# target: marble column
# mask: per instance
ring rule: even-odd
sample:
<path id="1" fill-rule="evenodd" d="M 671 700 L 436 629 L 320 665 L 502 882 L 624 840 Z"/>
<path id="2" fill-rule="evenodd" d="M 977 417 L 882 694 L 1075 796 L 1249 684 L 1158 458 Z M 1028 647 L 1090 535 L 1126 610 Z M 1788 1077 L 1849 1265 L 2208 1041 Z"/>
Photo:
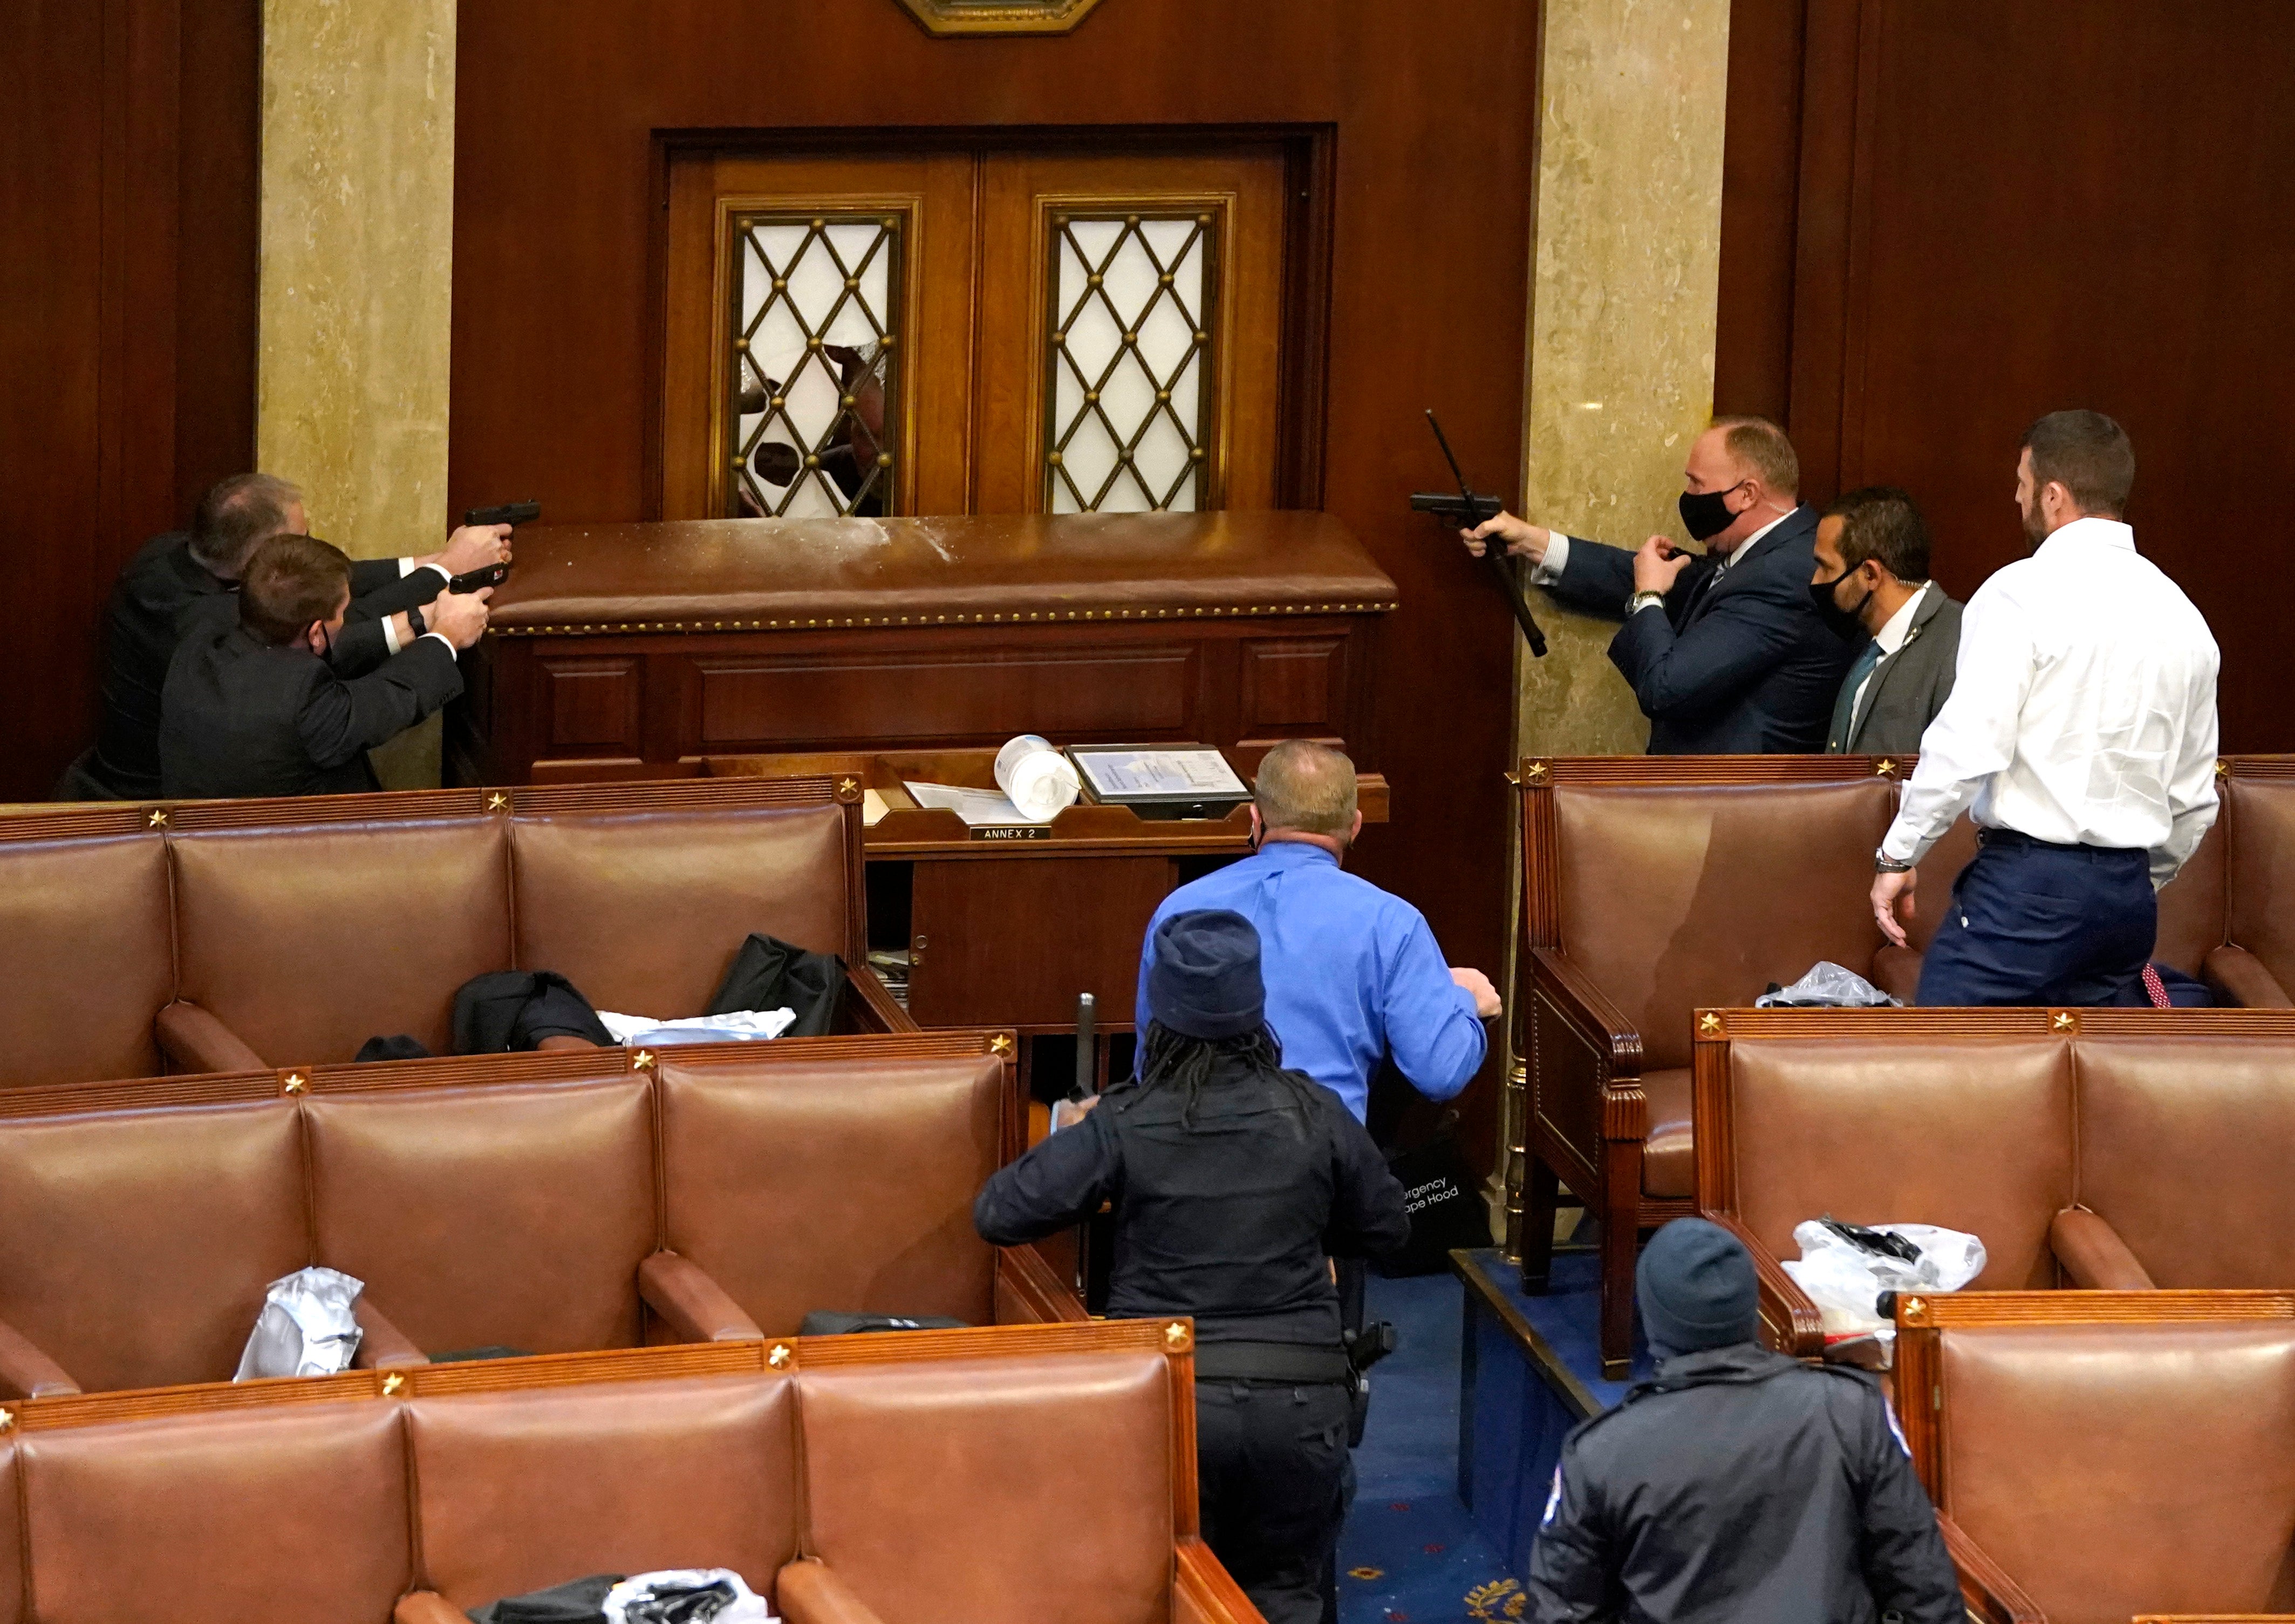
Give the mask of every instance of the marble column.
<path id="1" fill-rule="evenodd" d="M 452 274 L 456 0 L 265 0 L 257 450 L 258 466 L 302 486 L 312 529 L 359 558 L 437 551 L 445 535 Z M 436 720 L 376 758 L 387 783 L 397 788 L 437 782 L 438 736 Z"/>
<path id="2" fill-rule="evenodd" d="M 1633 547 L 1654 533 L 1681 537 L 1675 505 L 1684 457 L 1711 411 L 1730 0 L 1545 0 L 1538 192 L 1534 227 L 1522 503 L 1517 510 L 1552 528 Z M 1648 726 L 1605 653 L 1617 623 L 1565 609 L 1546 593 L 1531 592 L 1550 652 L 1536 660 L 1517 638 L 1517 755 L 1640 753 Z M 1518 1143 L 1520 1092 L 1509 1089 L 1509 1143 Z M 1518 872 L 1509 877 L 1515 906 L 1520 900 Z"/>

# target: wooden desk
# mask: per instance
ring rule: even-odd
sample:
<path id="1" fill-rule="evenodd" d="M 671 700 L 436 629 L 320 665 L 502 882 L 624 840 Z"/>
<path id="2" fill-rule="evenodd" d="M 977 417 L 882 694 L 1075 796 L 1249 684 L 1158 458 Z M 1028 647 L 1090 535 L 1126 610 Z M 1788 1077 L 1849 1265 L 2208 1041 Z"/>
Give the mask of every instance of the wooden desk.
<path id="1" fill-rule="evenodd" d="M 947 809 L 918 807 L 902 787 L 904 779 L 992 788 L 993 749 L 958 751 L 778 755 L 709 759 L 704 770 L 715 776 L 850 775 L 885 799 L 886 812 L 864 830 L 872 950 L 904 945 L 911 957 L 908 1008 L 919 1025 L 934 1026 L 1008 1025 L 1033 1036 L 1072 1031 L 1078 994 L 1095 994 L 1101 1030 L 1112 1037 L 1131 1032 L 1142 936 L 1155 909 L 1175 886 L 1249 853 L 1249 809 L 1239 806 L 1224 820 L 1144 820 L 1125 807 L 1080 804 L 1060 812 L 1036 839 L 983 839 Z M 1384 779 L 1365 774 L 1358 793 L 1367 824 L 1385 821 L 1389 797 Z M 1264 750 L 1224 752 L 1247 784 Z"/>
<path id="2" fill-rule="evenodd" d="M 994 746 L 1015 735 L 1258 747 L 1303 736 L 1348 745 L 1366 768 L 1378 623 L 1397 600 L 1394 585 L 1339 521 L 1317 512 L 1013 516 L 874 520 L 737 520 L 533 527 L 519 535 L 515 570 L 494 597 L 492 630 L 464 662 L 468 691 L 448 712 L 449 783 L 554 782 L 692 775 L 705 758 L 762 751 L 857 751 Z"/>

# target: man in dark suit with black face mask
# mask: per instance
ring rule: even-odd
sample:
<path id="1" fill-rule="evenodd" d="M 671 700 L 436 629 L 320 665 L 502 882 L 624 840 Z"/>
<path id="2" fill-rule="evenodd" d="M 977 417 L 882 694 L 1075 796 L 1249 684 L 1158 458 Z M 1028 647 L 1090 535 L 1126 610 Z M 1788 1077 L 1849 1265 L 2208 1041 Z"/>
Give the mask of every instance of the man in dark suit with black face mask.
<path id="1" fill-rule="evenodd" d="M 1703 555 L 1687 553 L 1657 535 L 1634 552 L 1564 535 L 1505 512 L 1462 535 L 1477 557 L 1493 536 L 1531 567 L 1531 579 L 1573 607 L 1625 618 L 1608 651 L 1651 722 L 1649 754 L 1822 752 L 1835 698 L 1854 651 L 1825 627 L 1809 596 L 1817 516 L 1798 502 L 1798 458 L 1783 430 L 1762 418 L 1723 417 L 1695 439 L 1687 458 L 1678 510 L 1687 533 L 1707 546 Z"/>

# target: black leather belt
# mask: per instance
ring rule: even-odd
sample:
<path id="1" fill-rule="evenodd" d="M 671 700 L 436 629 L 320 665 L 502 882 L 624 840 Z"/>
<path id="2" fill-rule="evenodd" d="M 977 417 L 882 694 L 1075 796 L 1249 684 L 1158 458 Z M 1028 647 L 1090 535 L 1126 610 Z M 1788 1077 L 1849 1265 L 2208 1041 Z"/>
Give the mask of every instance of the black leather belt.
<path id="1" fill-rule="evenodd" d="M 1197 1342 L 1195 1355 L 1196 1375 L 1199 1380 L 1250 1380 L 1306 1384 L 1346 1382 L 1352 1370 L 1345 1351 L 1337 1346 L 1252 1341 Z"/>

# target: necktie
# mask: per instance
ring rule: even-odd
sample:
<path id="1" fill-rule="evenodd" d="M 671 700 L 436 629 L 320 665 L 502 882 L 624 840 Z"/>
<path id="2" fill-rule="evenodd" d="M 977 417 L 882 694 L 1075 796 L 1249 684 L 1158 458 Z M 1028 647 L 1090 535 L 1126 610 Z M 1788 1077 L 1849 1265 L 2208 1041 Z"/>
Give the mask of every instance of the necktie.
<path id="1" fill-rule="evenodd" d="M 1877 641 L 1868 641 L 1844 678 L 1833 714 L 1828 731 L 1828 748 L 1836 751 L 1845 750 L 1854 717 L 1855 705 L 1859 686 L 1874 669 L 1882 655 Z"/>

